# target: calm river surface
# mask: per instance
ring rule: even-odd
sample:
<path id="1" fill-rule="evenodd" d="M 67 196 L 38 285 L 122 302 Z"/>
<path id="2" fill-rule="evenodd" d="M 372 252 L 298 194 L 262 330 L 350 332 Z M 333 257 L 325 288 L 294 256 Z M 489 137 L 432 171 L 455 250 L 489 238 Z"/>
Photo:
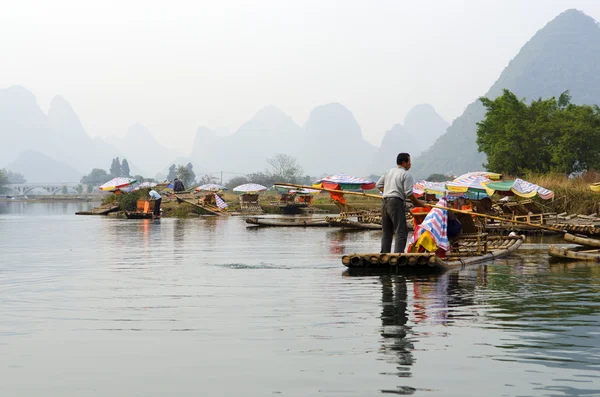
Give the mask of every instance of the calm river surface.
<path id="1" fill-rule="evenodd" d="M 60 203 L 0 202 L 0 396 L 335 396 L 377 396 L 385 393 L 424 396 L 600 396 L 600 267 L 583 263 L 560 264 L 548 263 L 547 245 L 561 241 L 556 237 L 533 237 L 512 257 L 467 270 L 435 276 L 347 276 L 340 261 L 341 253 L 378 251 L 379 231 L 344 232 L 327 228 L 297 229 L 273 228 L 247 229 L 242 217 L 145 220 L 125 220 L 94 216 L 75 216 L 76 211 L 92 208 L 92 203 Z"/>

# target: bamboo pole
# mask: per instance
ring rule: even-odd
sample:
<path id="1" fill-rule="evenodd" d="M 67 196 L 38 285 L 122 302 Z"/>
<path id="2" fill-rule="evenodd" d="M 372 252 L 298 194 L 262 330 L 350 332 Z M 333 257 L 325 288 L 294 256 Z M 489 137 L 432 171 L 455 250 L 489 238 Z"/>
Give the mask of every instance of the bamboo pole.
<path id="1" fill-rule="evenodd" d="M 460 213 L 470 215 L 474 215 L 480 217 L 497 220 L 504 222 L 508 222 L 521 225 L 525 225 L 556 232 L 565 233 L 566 231 L 562 229 L 520 221 L 498 217 L 490 215 L 467 211 L 446 207 L 438 206 L 426 203 L 425 205 L 430 207 L 448 210 L 456 213 Z M 345 191 L 332 189 L 314 187 L 310 186 L 285 183 L 287 184 L 279 183 L 275 183 L 275 185 L 282 185 L 319 190 L 323 191 L 346 194 L 357 195 L 381 199 L 383 198 L 382 196 L 360 192 Z"/>

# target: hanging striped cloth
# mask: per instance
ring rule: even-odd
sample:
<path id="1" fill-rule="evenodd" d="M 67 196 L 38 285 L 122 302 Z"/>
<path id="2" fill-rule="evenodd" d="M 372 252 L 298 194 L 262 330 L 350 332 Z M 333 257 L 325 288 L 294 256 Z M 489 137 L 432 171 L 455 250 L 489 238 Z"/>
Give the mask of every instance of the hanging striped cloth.
<path id="1" fill-rule="evenodd" d="M 226 209 L 228 206 L 226 202 L 220 197 L 215 193 L 213 193 L 214 195 L 217 207 L 221 209 Z"/>
<path id="2" fill-rule="evenodd" d="M 421 224 L 416 227 L 412 237 L 406 247 L 406 252 L 410 252 L 412 246 L 426 230 L 429 232 L 433 238 L 438 248 L 442 248 L 443 250 L 448 251 L 450 247 L 449 241 L 447 235 L 447 225 L 448 221 L 447 210 L 443 210 L 438 208 L 432 208 Z M 447 207 L 446 199 L 442 197 L 436 205 L 437 206 Z"/>

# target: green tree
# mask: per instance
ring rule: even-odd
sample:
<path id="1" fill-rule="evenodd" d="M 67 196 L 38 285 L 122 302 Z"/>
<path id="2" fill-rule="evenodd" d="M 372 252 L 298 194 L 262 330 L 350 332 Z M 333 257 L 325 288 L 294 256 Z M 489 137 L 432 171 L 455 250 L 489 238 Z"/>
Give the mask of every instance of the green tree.
<path id="1" fill-rule="evenodd" d="M 524 99 L 520 100 L 509 90 L 504 90 L 502 95 L 493 100 L 484 97 L 479 98 L 487 111 L 484 120 L 477 124 L 477 142 L 479 151 L 486 153 L 489 162 L 484 165 L 488 170 L 514 175 L 526 173 L 530 171 L 538 173 L 557 172 L 567 173 L 600 167 L 600 111 L 597 106 L 579 105 L 571 105 L 569 91 L 562 93 L 559 98 L 539 99 L 527 105 Z"/>
<path id="2" fill-rule="evenodd" d="M 121 165 L 120 161 L 118 157 L 114 158 L 113 158 L 110 169 L 110 174 L 114 177 L 118 177 L 122 175 Z"/>
<path id="3" fill-rule="evenodd" d="M 297 183 L 302 176 L 303 171 L 295 158 L 289 155 L 280 153 L 272 158 L 267 159 L 267 163 L 271 166 L 271 174 L 275 182 L 282 182 Z"/>
<path id="4" fill-rule="evenodd" d="M 186 188 L 189 188 L 195 181 L 195 175 L 193 171 L 193 166 L 189 162 L 187 166 L 181 165 L 179 165 L 176 169 L 176 177 L 181 180 L 184 184 Z"/>
<path id="5" fill-rule="evenodd" d="M 8 181 L 7 183 L 12 184 L 22 184 L 27 182 L 25 178 L 22 174 L 5 169 L 2 169 L 2 173 L 4 174 Z"/>
<path id="6" fill-rule="evenodd" d="M 80 182 L 84 184 L 95 185 L 100 185 L 106 182 L 113 177 L 104 170 L 95 168 L 90 172 L 91 173 L 81 178 Z"/>
<path id="7" fill-rule="evenodd" d="M 4 186 L 8 184 L 8 179 L 6 175 L 4 173 L 5 170 L 0 170 L 0 192 L 3 193 L 4 193 L 6 189 Z"/>
<path id="8" fill-rule="evenodd" d="M 217 177 L 206 174 L 203 174 L 197 181 L 198 185 L 211 184 L 211 183 L 216 184 L 219 182 Z"/>
<path id="9" fill-rule="evenodd" d="M 126 177 L 130 177 L 130 168 L 126 159 L 123 159 L 121 165 L 121 176 Z"/>
<path id="10" fill-rule="evenodd" d="M 249 183 L 249 180 L 245 177 L 241 176 L 237 176 L 237 177 L 232 178 L 226 183 L 226 187 L 231 190 L 235 187 L 248 183 Z"/>
<path id="11" fill-rule="evenodd" d="M 78 184 L 76 188 L 76 190 L 78 194 L 82 194 L 84 189 L 84 185 L 80 184 Z"/>
<path id="12" fill-rule="evenodd" d="M 441 182 L 450 181 L 454 179 L 453 176 L 443 174 L 435 173 L 427 177 L 426 180 L 432 182 Z"/>
<path id="13" fill-rule="evenodd" d="M 167 176 L 167 180 L 169 181 L 173 181 L 177 176 L 177 166 L 173 164 L 169 167 L 169 172 Z"/>

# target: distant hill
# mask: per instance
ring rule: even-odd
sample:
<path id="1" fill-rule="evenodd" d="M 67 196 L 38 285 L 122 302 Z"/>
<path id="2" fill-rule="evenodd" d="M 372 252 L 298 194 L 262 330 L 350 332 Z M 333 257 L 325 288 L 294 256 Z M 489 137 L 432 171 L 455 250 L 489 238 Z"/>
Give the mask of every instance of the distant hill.
<path id="1" fill-rule="evenodd" d="M 433 144 L 441 135 L 445 133 L 449 123 L 440 116 L 430 104 L 421 104 L 413 107 L 408 113 L 404 121 L 404 128 L 409 136 L 412 138 L 413 146 L 406 151 L 415 157 L 419 155 Z"/>
<path id="2" fill-rule="evenodd" d="M 560 14 L 534 35 L 522 48 L 516 56 L 508 65 L 494 84 L 484 96 L 493 99 L 500 95 L 504 87 L 522 98 L 526 98 L 528 102 L 540 98 L 558 97 L 563 91 L 570 90 L 572 102 L 578 104 L 600 104 L 600 28 L 592 18 L 577 10 L 571 9 Z M 431 174 L 450 172 L 457 174 L 481 169 L 485 159 L 484 154 L 477 152 L 476 137 L 476 123 L 484 119 L 485 111 L 480 102 L 477 100 L 468 106 L 463 114 L 454 121 L 445 134 L 440 137 L 431 148 L 413 161 L 413 174 L 417 177 L 426 177 Z"/>
<path id="3" fill-rule="evenodd" d="M 412 158 L 417 157 L 425 149 L 432 145 L 445 131 L 449 124 L 438 115 L 434 108 L 428 104 L 421 104 L 412 108 L 407 115 L 404 122 L 404 127 L 400 124 L 395 124 L 390 130 L 386 132 L 370 166 L 369 172 L 375 174 L 380 174 L 394 166 L 398 153 L 403 152 L 410 153 Z"/>
<path id="4" fill-rule="evenodd" d="M 177 152 L 166 148 L 158 142 L 147 128 L 139 122 L 129 127 L 127 134 L 124 138 L 112 137 L 107 140 L 122 153 L 121 161 L 125 157 L 130 164 L 134 164 L 140 174 L 150 177 L 160 171 L 172 159 L 178 156 Z"/>
<path id="5" fill-rule="evenodd" d="M 15 160 L 24 150 L 33 150 L 51 153 L 55 155 L 59 146 L 59 138 L 49 125 L 46 115 L 41 111 L 34 95 L 23 87 L 14 86 L 6 89 L 0 89 L 0 131 L 2 139 L 0 146 L 0 166 L 5 166 Z"/>
<path id="6" fill-rule="evenodd" d="M 21 173 L 29 183 L 41 183 L 74 182 L 78 182 L 83 175 L 72 167 L 62 162 L 56 160 L 40 152 L 28 150 L 22 153 L 12 162 L 8 164 L 7 168 L 13 172 Z"/>
<path id="7" fill-rule="evenodd" d="M 307 121 L 303 126 L 304 132 L 301 144 L 302 150 L 298 157 L 298 159 L 305 169 L 305 173 L 313 175 L 344 173 L 360 176 L 368 175 L 367 169 L 369 161 L 378 149 L 363 138 L 361 128 L 351 112 L 345 107 L 338 103 L 332 103 L 314 108 L 311 112 Z"/>
<path id="8" fill-rule="evenodd" d="M 78 116 L 68 102 L 61 96 L 56 96 L 51 102 L 47 117 L 48 123 L 53 132 L 55 142 L 59 144 L 54 151 L 42 149 L 40 151 L 49 155 L 60 161 L 70 165 L 83 174 L 87 173 L 93 168 L 109 169 L 111 158 L 122 156 L 118 148 L 100 139 L 92 139 L 86 132 Z"/>

